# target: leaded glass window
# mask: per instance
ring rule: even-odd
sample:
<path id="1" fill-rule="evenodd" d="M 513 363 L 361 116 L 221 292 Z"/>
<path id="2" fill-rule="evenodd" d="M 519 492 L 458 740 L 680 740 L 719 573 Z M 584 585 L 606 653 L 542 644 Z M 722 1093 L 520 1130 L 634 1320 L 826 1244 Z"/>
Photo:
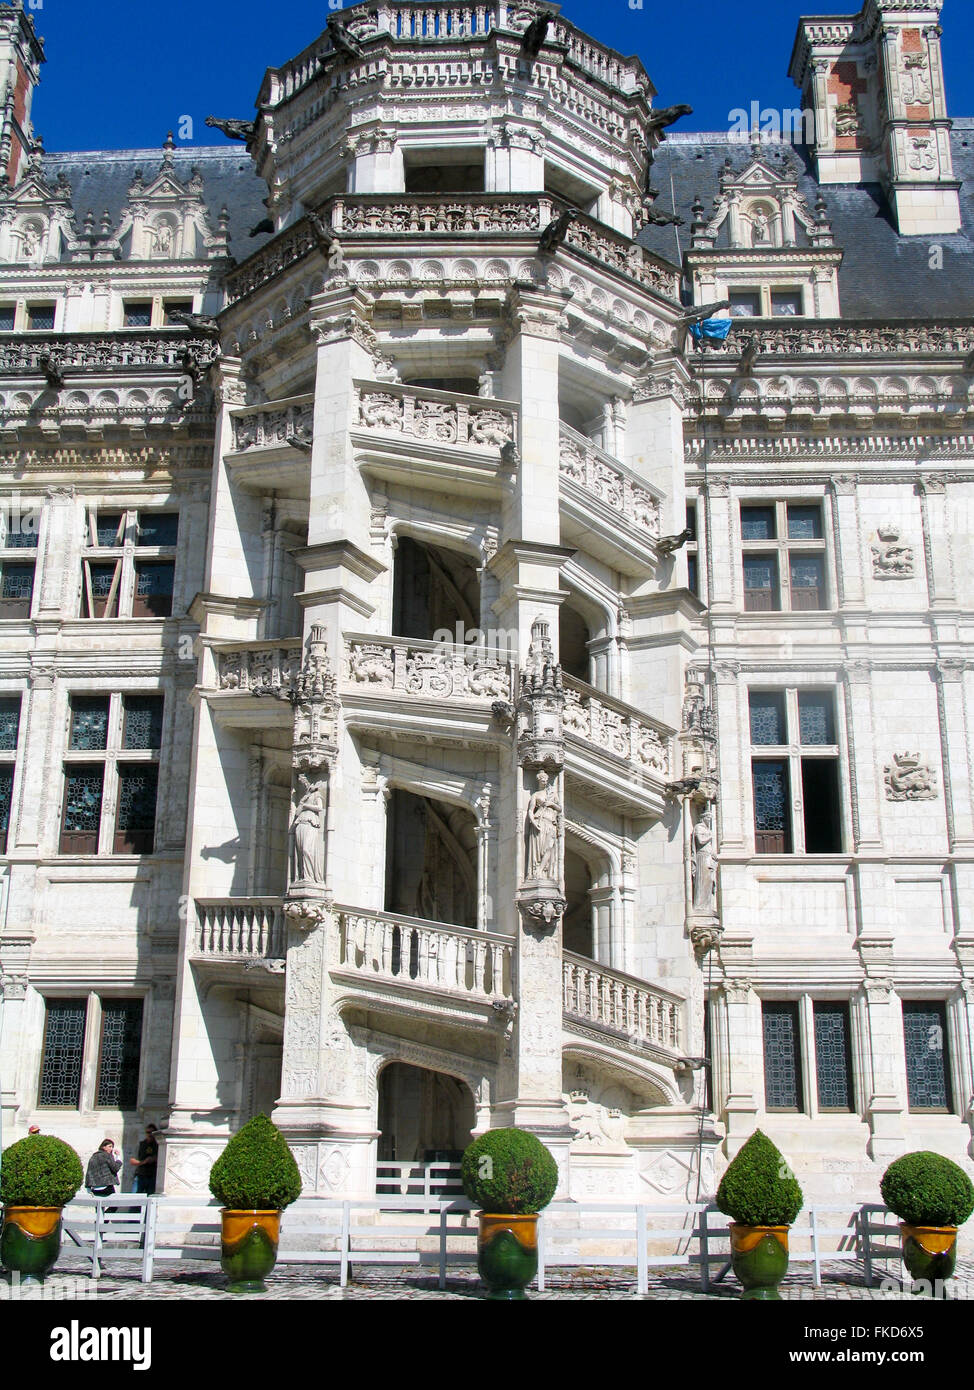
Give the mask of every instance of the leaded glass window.
<path id="1" fill-rule="evenodd" d="M 105 548 L 116 548 L 122 544 L 124 539 L 124 513 L 98 513 L 96 525 L 96 542 L 98 547 Z"/>
<path id="2" fill-rule="evenodd" d="M 902 1005 L 909 1104 L 911 1110 L 950 1111 L 952 1103 L 947 1055 L 946 1012 L 944 1004 L 930 1001 L 904 1001 Z"/>
<path id="3" fill-rule="evenodd" d="M 768 1110 L 802 1110 L 800 1043 L 797 1003 L 765 1003 L 762 1008 L 763 1020 L 766 1105 Z"/>
<path id="4" fill-rule="evenodd" d="M 792 609 L 799 611 L 818 611 L 824 606 L 824 564 L 822 555 L 792 554 L 789 561 Z"/>
<path id="5" fill-rule="evenodd" d="M 137 1107 L 142 1026 L 142 1000 L 104 1000 L 102 1007 L 102 1038 L 96 1106 L 125 1110 L 131 1110 Z"/>
<path id="6" fill-rule="evenodd" d="M 174 583 L 174 567 L 172 563 L 140 562 L 135 565 L 136 579 L 136 586 L 133 604 L 133 616 L 164 617 L 170 616 L 172 609 L 172 599 Z"/>
<path id="7" fill-rule="evenodd" d="M 29 604 L 32 598 L 34 578 L 34 564 L 3 564 L 2 569 L 2 581 L 0 581 L 0 598 L 5 601 Z"/>
<path id="8" fill-rule="evenodd" d="M 138 545 L 149 547 L 175 547 L 178 539 L 178 513 L 162 513 L 140 512 L 138 516 Z"/>
<path id="9" fill-rule="evenodd" d="M 18 743 L 20 712 L 21 703 L 19 697 L 0 699 L 0 751 L 12 751 L 16 750 Z"/>
<path id="10" fill-rule="evenodd" d="M 157 767 L 153 764 L 137 764 L 119 768 L 118 825 L 120 829 L 139 831 L 151 830 L 154 825 L 157 788 Z"/>
<path id="11" fill-rule="evenodd" d="M 775 506 L 741 506 L 741 521 L 742 539 L 746 541 L 757 541 L 772 540 L 776 537 L 775 514 Z"/>
<path id="12" fill-rule="evenodd" d="M 157 765 L 145 763 L 124 766 L 119 769 L 118 807 L 114 847 L 116 853 L 148 854 L 153 850 L 158 772 Z"/>
<path id="13" fill-rule="evenodd" d="M 831 694 L 826 692 L 802 692 L 798 696 L 800 739 L 801 745 L 834 745 L 836 741 L 835 730 L 834 706 Z"/>
<path id="14" fill-rule="evenodd" d="M 27 512 L 16 518 L 16 524 L 8 528 L 3 539 L 3 545 L 9 549 L 23 549 L 36 550 L 38 545 L 37 522 L 37 515 L 33 512 Z"/>
<path id="15" fill-rule="evenodd" d="M 783 761 L 756 761 L 752 763 L 756 845 L 756 852 L 760 854 L 775 853 L 790 853 L 791 837 L 788 811 L 789 791 L 788 764 Z"/>
<path id="16" fill-rule="evenodd" d="M 822 517 L 821 508 L 817 505 L 795 505 L 790 504 L 787 508 L 788 534 L 789 539 L 796 540 L 813 540 L 822 538 Z"/>
<path id="17" fill-rule="evenodd" d="M 814 1007 L 814 1021 L 818 1104 L 820 1109 L 850 1111 L 853 1107 L 850 1037 L 848 1005 L 843 1002 L 815 1002 Z"/>
<path id="18" fill-rule="evenodd" d="M 743 563 L 743 568 L 746 611 L 773 611 L 779 608 L 778 581 L 778 567 L 776 557 L 763 555 L 745 555 Z"/>
<path id="19" fill-rule="evenodd" d="M 782 745 L 787 744 L 785 710 L 785 701 L 783 692 L 766 692 L 750 691 L 749 699 L 750 738 L 752 745 Z"/>
<path id="20" fill-rule="evenodd" d="M 78 1108 L 80 1096 L 87 1000 L 83 999 L 48 1001 L 39 1103 L 44 1106 Z"/>
<path id="21" fill-rule="evenodd" d="M 11 765 L 6 767 L 0 767 L 0 853 L 6 853 L 12 800 L 13 778 L 14 769 Z"/>
<path id="22" fill-rule="evenodd" d="M 72 699 L 70 749 L 80 751 L 98 751 L 107 748 L 110 704 L 109 698 L 78 698 Z"/>
<path id="23" fill-rule="evenodd" d="M 163 698 L 156 696 L 126 696 L 124 700 L 124 724 L 123 747 L 130 750 L 137 749 L 157 749 L 161 747 L 162 735 Z"/>
<path id="24" fill-rule="evenodd" d="M 101 813 L 101 785 L 103 781 L 103 768 L 100 764 L 92 767 L 75 767 L 69 770 L 65 780 L 64 803 L 64 830 L 89 835 L 97 835 Z"/>

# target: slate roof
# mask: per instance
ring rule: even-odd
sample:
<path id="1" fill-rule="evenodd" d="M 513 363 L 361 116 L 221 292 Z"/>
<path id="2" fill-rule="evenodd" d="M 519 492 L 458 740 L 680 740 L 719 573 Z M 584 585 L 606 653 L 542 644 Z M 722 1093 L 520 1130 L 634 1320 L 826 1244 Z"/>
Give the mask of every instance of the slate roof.
<path id="1" fill-rule="evenodd" d="M 824 196 L 836 243 L 845 253 L 839 273 L 840 304 L 843 318 L 925 318 L 974 316 L 974 118 L 954 121 L 952 152 L 955 177 L 961 181 L 962 233 L 944 237 L 901 237 L 895 229 L 885 195 L 879 185 L 817 185 L 803 151 L 789 145 L 765 146 L 761 154 L 776 168 L 783 159 L 800 171 L 799 190 L 813 210 L 820 192 Z M 653 184 L 661 191 L 657 206 L 667 212 L 675 210 L 687 223 L 679 229 L 646 227 L 637 239 L 648 248 L 678 264 L 688 247 L 692 204 L 699 195 L 708 217 L 719 188 L 719 173 L 729 154 L 737 171 L 746 167 L 752 157 L 749 146 L 731 142 L 725 132 L 716 134 L 671 131 L 658 151 L 652 170 Z M 930 247 L 935 241 L 943 250 L 943 269 L 931 269 Z"/>
<path id="2" fill-rule="evenodd" d="M 263 200 L 267 195 L 267 184 L 258 176 L 243 144 L 176 149 L 173 156 L 175 176 L 185 184 L 196 167 L 204 179 L 204 197 L 214 232 L 223 206 L 229 210 L 230 252 L 241 262 L 269 240 L 267 233 L 251 238 L 248 232 L 268 215 Z M 121 210 L 128 199 L 129 188 L 140 168 L 147 184 L 157 175 L 163 163 L 162 148 L 114 151 L 92 151 L 45 154 L 43 164 L 45 176 L 53 183 L 63 172 L 72 188 L 74 210 L 79 230 L 89 209 L 94 213 L 96 228 L 106 207 L 111 215 L 113 228 L 118 226 Z"/>
<path id="3" fill-rule="evenodd" d="M 786 144 L 765 149 L 762 155 L 773 163 L 787 160 L 800 175 L 799 188 L 811 208 L 822 191 L 838 247 L 846 253 L 838 277 L 843 318 L 925 318 L 974 316 L 974 119 L 955 120 L 952 141 L 955 176 L 962 181 L 961 202 L 964 227 L 960 234 L 940 238 L 900 237 L 891 221 L 888 204 L 879 185 L 818 187 L 802 151 Z M 750 148 L 730 142 L 726 133 L 670 132 L 657 153 L 652 180 L 661 192 L 658 206 L 670 212 L 674 208 L 687 224 L 679 229 L 647 227 L 639 234 L 639 242 L 678 265 L 689 245 L 692 203 L 699 195 L 708 214 L 719 187 L 719 173 L 729 153 L 738 169 L 750 162 Z M 195 166 L 203 176 L 206 201 L 214 228 L 223 205 L 230 211 L 231 253 L 241 262 L 269 240 L 266 234 L 251 238 L 248 232 L 266 216 L 266 186 L 242 145 L 176 149 L 174 171 L 185 182 Z M 63 172 L 71 185 L 79 227 L 90 207 L 98 223 L 106 207 L 115 227 L 138 169 L 149 182 L 162 165 L 162 149 L 54 153 L 44 156 L 45 174 L 53 181 Z M 930 246 L 934 240 L 943 250 L 943 269 L 931 268 Z"/>

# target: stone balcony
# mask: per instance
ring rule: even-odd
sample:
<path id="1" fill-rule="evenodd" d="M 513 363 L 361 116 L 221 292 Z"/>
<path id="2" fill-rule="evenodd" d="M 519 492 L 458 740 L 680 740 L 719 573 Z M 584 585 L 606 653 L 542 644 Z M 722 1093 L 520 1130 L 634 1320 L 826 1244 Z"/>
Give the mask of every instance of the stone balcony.
<path id="1" fill-rule="evenodd" d="M 560 428 L 559 462 L 561 506 L 568 537 L 577 529 L 579 536 L 584 538 L 586 550 L 614 567 L 635 575 L 644 575 L 647 567 L 654 567 L 661 526 L 661 494 L 620 462 L 583 435 L 563 423 Z"/>
<path id="2" fill-rule="evenodd" d="M 506 445 L 516 449 L 519 435 L 519 409 L 517 403 L 387 382 L 356 380 L 357 422 L 351 433 L 362 465 L 370 474 L 404 482 L 439 486 L 448 478 L 451 490 L 473 493 L 496 492 L 499 472 L 513 467 L 513 459 L 505 463 Z"/>
<path id="3" fill-rule="evenodd" d="M 378 1009 L 478 1027 L 503 1025 L 514 1017 L 518 999 L 516 938 L 398 914 L 335 905 L 325 918 L 331 978 L 346 987 L 349 1000 Z M 681 995 L 566 951 L 561 962 L 565 1045 L 584 1037 L 596 1038 L 601 1045 L 673 1067 L 685 1053 L 685 1000 Z M 196 921 L 189 948 L 194 967 L 205 977 L 218 982 L 254 981 L 256 972 L 282 975 L 286 950 L 286 931 L 282 900 L 273 898 L 196 899 Z"/>
<path id="4" fill-rule="evenodd" d="M 582 783 L 587 796 L 630 814 L 661 814 L 664 785 L 671 777 L 673 729 L 575 678 L 565 677 L 564 727 L 567 747 L 566 776 Z"/>
<path id="5" fill-rule="evenodd" d="M 230 412 L 231 436 L 227 462 L 235 481 L 252 490 L 286 488 L 307 495 L 313 432 L 313 393 L 235 409 Z"/>

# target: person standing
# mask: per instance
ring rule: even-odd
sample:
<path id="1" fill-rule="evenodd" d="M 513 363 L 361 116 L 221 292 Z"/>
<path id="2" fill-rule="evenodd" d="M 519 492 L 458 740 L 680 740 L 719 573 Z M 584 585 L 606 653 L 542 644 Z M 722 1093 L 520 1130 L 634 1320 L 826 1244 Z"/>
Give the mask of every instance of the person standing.
<path id="1" fill-rule="evenodd" d="M 130 1159 L 130 1163 L 136 1170 L 133 1182 L 133 1191 L 148 1195 L 155 1194 L 158 1150 L 158 1143 L 156 1139 L 157 1127 L 151 1123 L 146 1126 L 146 1137 L 140 1142 L 136 1157 Z"/>
<path id="2" fill-rule="evenodd" d="M 118 1175 L 122 1165 L 121 1157 L 117 1155 L 113 1139 L 106 1138 L 91 1156 L 88 1162 L 85 1179 L 85 1185 L 90 1194 L 96 1196 L 113 1196 L 119 1180 Z"/>

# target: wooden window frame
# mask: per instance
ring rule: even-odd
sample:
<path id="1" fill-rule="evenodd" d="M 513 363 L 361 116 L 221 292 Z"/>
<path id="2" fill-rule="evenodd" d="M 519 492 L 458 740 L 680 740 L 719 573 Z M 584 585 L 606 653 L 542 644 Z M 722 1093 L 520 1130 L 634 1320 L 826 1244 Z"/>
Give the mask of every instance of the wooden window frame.
<path id="1" fill-rule="evenodd" d="M 63 761 L 59 854 L 66 855 L 130 857 L 154 853 L 159 823 L 159 795 L 161 787 L 161 748 L 129 748 L 125 746 L 125 698 L 159 698 L 162 702 L 163 729 L 166 707 L 164 691 L 135 689 L 123 692 L 76 690 L 69 692 L 66 749 Z M 146 764 L 156 769 L 156 810 L 152 830 L 135 832 L 121 830 L 118 825 L 121 783 L 126 768 Z M 99 765 L 102 769 L 102 802 L 97 833 L 65 831 L 64 824 L 67 801 L 67 770 Z M 94 750 L 72 749 L 69 744 L 73 703 L 87 699 L 107 699 L 109 703 L 106 748 Z M 66 838 L 83 834 L 92 838 L 93 848 L 77 849 L 65 847 Z M 143 847 L 125 848 L 125 841 L 134 835 L 141 835 Z"/>
<path id="2" fill-rule="evenodd" d="M 833 687 L 812 686 L 804 687 L 778 687 L 762 684 L 747 687 L 748 719 L 748 739 L 752 772 L 751 828 L 754 835 L 755 857 L 763 857 L 777 853 L 789 856 L 810 854 L 806 847 L 805 814 L 802 773 L 802 766 L 805 761 L 814 759 L 834 763 L 836 770 L 836 816 L 839 846 L 836 850 L 811 852 L 813 857 L 841 854 L 846 840 L 842 791 L 842 750 L 839 741 L 839 703 L 837 690 Z M 784 762 L 787 768 L 788 782 L 787 803 L 790 817 L 791 849 L 772 851 L 758 849 L 758 835 L 772 832 L 758 832 L 755 825 L 755 809 L 753 795 L 753 766 L 761 762 Z M 751 742 L 750 719 L 750 702 L 752 693 L 784 696 L 785 742 L 778 744 L 759 744 Z M 834 744 L 805 744 L 801 742 L 799 698 L 807 695 L 827 695 L 831 698 Z"/>

